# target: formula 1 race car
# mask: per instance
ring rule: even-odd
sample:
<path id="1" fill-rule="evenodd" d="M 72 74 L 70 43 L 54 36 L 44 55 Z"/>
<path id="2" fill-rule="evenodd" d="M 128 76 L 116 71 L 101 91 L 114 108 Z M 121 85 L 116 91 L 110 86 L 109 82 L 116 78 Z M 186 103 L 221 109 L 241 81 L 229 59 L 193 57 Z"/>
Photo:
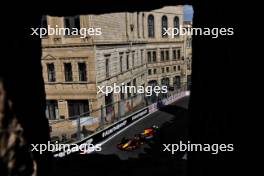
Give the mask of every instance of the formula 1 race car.
<path id="1" fill-rule="evenodd" d="M 152 126 L 152 127 L 144 129 L 144 131 L 142 133 L 138 134 L 135 135 L 133 139 L 123 138 L 119 144 L 117 146 L 120 150 L 129 151 L 134 150 L 140 147 L 140 145 L 144 144 L 144 142 L 149 142 L 154 136 L 157 132 L 158 131 L 158 127 L 156 126 Z"/>
<path id="2" fill-rule="evenodd" d="M 149 128 L 145 128 L 144 131 L 139 135 L 141 135 L 141 139 L 148 140 L 148 139 L 152 139 L 156 133 L 157 133 L 159 129 L 158 126 L 154 125 L 153 126 Z"/>
<path id="3" fill-rule="evenodd" d="M 138 148 L 139 148 L 140 144 L 141 146 L 141 142 L 140 138 L 135 136 L 133 139 L 124 138 L 123 137 L 121 141 L 117 146 L 117 148 L 121 150 L 128 151 L 134 150 Z"/>

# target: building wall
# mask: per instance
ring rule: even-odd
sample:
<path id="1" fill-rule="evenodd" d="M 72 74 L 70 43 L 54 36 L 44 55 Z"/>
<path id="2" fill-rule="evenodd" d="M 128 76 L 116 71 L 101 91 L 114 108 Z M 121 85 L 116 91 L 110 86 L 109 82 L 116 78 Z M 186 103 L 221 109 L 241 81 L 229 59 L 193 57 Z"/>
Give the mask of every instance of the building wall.
<path id="1" fill-rule="evenodd" d="M 84 99 L 89 100 L 90 110 L 97 107 L 96 103 L 97 99 L 95 92 L 96 92 L 96 78 L 95 61 L 93 48 L 89 47 L 82 48 L 84 47 L 80 48 L 43 48 L 42 59 L 43 73 L 43 77 L 45 82 L 45 86 L 46 96 L 47 100 L 57 100 L 59 108 L 59 116 L 69 117 L 68 116 L 67 100 L 80 100 Z M 82 63 L 86 63 L 87 77 L 87 81 L 83 82 L 84 81 L 79 81 L 78 68 L 77 64 L 81 62 Z M 64 69 L 64 63 L 72 63 L 72 69 L 73 81 L 69 82 L 65 82 Z M 48 82 L 47 63 L 54 63 L 56 74 L 55 72 L 56 78 L 56 82 Z"/>
<path id="2" fill-rule="evenodd" d="M 132 80 L 136 79 L 137 85 L 145 84 L 146 80 L 145 76 L 141 76 L 146 74 L 146 70 L 145 51 L 145 47 L 141 45 L 140 46 L 136 45 L 137 46 L 126 46 L 110 48 L 103 48 L 99 47 L 96 49 L 97 77 L 97 86 L 105 86 L 109 85 L 113 86 L 115 84 L 121 86 L 122 83 L 126 84 L 130 81 L 132 86 Z M 105 66 L 106 58 L 108 58 L 110 62 L 109 65 L 109 77 L 106 77 L 106 68 Z M 98 100 L 105 106 L 104 98 L 104 94 L 98 94 Z M 114 95 L 114 101 L 120 101 L 120 94 Z M 121 72 L 120 58 L 122 55 L 122 70 Z M 128 58 L 129 69 L 127 69 L 127 64 L 126 60 L 128 56 L 129 60 Z M 134 52 L 134 64 L 132 60 Z M 141 55 L 142 50 L 143 52 L 143 59 Z M 127 95 L 124 96 L 127 98 Z"/>
<path id="3" fill-rule="evenodd" d="M 187 75 L 187 76 L 189 75 L 190 77 L 192 70 L 192 66 L 191 68 L 192 64 L 192 37 L 191 35 L 188 35 L 184 36 L 184 56 L 186 59 Z M 192 26 L 192 22 L 185 22 L 184 25 L 185 28 L 189 28 L 189 30 Z"/>
<path id="4" fill-rule="evenodd" d="M 182 44 L 181 43 L 177 44 L 161 44 L 157 45 L 157 44 L 148 45 L 147 47 L 147 51 L 151 51 L 155 50 L 157 54 L 157 61 L 155 62 L 148 62 L 147 66 L 149 71 L 150 68 L 152 70 L 152 74 L 147 76 L 147 82 L 151 81 L 152 80 L 156 80 L 160 86 L 161 82 L 161 79 L 164 78 L 168 77 L 170 80 L 170 86 L 173 86 L 173 77 L 177 76 L 181 76 L 182 78 L 182 84 L 184 81 L 182 73 L 184 70 L 185 60 L 182 60 L 182 57 L 176 59 L 177 60 L 173 60 L 172 57 L 172 51 L 175 50 L 180 50 L 181 52 L 181 56 L 182 56 L 183 48 Z M 169 50 L 169 60 L 161 61 L 161 53 L 160 55 L 161 50 L 165 50 L 163 49 Z M 157 74 L 153 74 L 153 70 L 154 68 L 157 69 Z M 168 72 L 166 71 L 166 67 L 169 67 L 170 71 Z M 165 68 L 165 73 L 162 73 L 162 68 Z M 173 66 L 176 66 L 176 70 L 175 72 Z M 181 68 L 179 71 L 178 66 L 182 67 Z"/>
<path id="5" fill-rule="evenodd" d="M 163 15 L 167 16 L 168 22 L 168 27 L 174 28 L 173 21 L 173 20 L 176 15 L 179 19 L 179 24 L 182 25 L 183 25 L 183 10 L 182 6 L 178 6 L 176 7 L 165 7 L 160 9 L 154 10 L 150 12 L 144 12 L 146 19 L 144 22 L 145 28 L 144 27 L 145 38 L 147 38 L 147 41 L 150 42 L 183 42 L 184 38 L 183 36 L 172 38 L 171 37 L 165 38 L 162 37 L 162 33 L 161 20 Z M 150 14 L 154 15 L 155 36 L 155 38 L 148 38 L 148 36 L 147 19 Z"/>
<path id="6" fill-rule="evenodd" d="M 98 89 L 97 86 L 102 86 L 125 83 L 132 82 L 135 78 L 138 85 L 147 85 L 149 80 L 156 80 L 160 85 L 162 79 L 168 77 L 170 81 L 170 86 L 173 86 L 173 79 L 177 76 L 181 76 L 181 82 L 186 82 L 186 53 L 184 42 L 185 38 L 181 36 L 173 38 L 163 38 L 161 32 L 161 19 L 164 14 L 168 19 L 168 27 L 173 27 L 173 20 L 175 16 L 179 17 L 181 26 L 183 23 L 183 6 L 167 7 L 149 12 L 119 13 L 114 13 L 98 15 L 80 15 L 80 27 L 91 28 L 101 27 L 102 31 L 102 36 L 90 36 L 83 39 L 78 36 L 49 36 L 42 39 L 43 52 L 42 56 L 43 72 L 47 100 L 58 100 L 59 115 L 68 118 L 68 107 L 67 100 L 89 100 L 89 110 L 95 110 L 105 105 L 105 97 L 102 93 L 97 94 Z M 77 66 L 78 62 L 85 62 L 87 67 L 87 82 L 78 82 L 78 70 Z M 47 79 L 47 63 L 54 63 L 56 72 L 56 82 L 50 84 Z M 65 82 L 63 63 L 72 63 L 73 78 L 73 82 Z M 52 27 L 64 27 L 64 21 L 63 17 L 47 17 L 47 23 Z M 154 15 L 155 38 L 148 38 L 148 26 L 147 19 L 150 14 Z M 157 55 L 157 61 L 149 63 L 147 60 L 147 53 L 149 50 L 156 51 Z M 161 61 L 160 56 L 160 51 L 168 48 L 170 56 L 170 61 Z M 176 60 L 172 60 L 173 49 L 180 50 L 182 58 Z M 109 58 L 109 76 L 106 76 L 106 59 Z M 157 73 L 148 75 L 148 69 L 157 69 Z M 113 96 L 115 101 L 120 101 L 120 93 Z M 127 55 L 129 58 L 129 69 L 127 69 L 126 60 Z M 122 63 L 122 72 L 120 65 L 120 57 L 123 56 Z M 165 68 L 165 73 L 160 72 L 162 68 Z M 171 68 L 167 74 L 166 67 Z M 173 69 L 176 65 L 176 70 Z M 178 66 L 181 67 L 179 71 Z"/>
<path id="7" fill-rule="evenodd" d="M 179 19 L 179 25 L 183 27 L 183 9 L 181 5 L 176 7 L 166 7 L 148 12 L 145 13 L 145 18 L 147 19 L 149 14 L 154 15 L 155 33 L 155 38 L 148 38 L 147 20 L 146 19 L 145 24 L 144 32 L 146 36 L 147 40 L 147 50 L 155 50 L 157 54 L 157 62 L 151 62 L 147 64 L 148 69 L 151 69 L 153 73 L 153 68 L 157 69 L 157 74 L 148 75 L 147 82 L 152 80 L 156 80 L 158 84 L 161 84 L 161 80 L 164 78 L 169 78 L 170 82 L 170 86 L 174 87 L 173 86 L 173 79 L 176 75 L 181 77 L 181 82 L 183 85 L 186 81 L 185 68 L 184 70 L 186 61 L 181 58 L 174 60 L 172 58 L 173 54 L 172 51 L 176 49 L 176 50 L 180 50 L 181 56 L 185 57 L 184 56 L 184 40 L 185 40 L 184 36 L 176 36 L 173 38 L 170 36 L 166 37 L 162 37 L 162 29 L 161 25 L 162 21 L 162 16 L 166 16 L 168 20 L 168 28 L 174 28 L 174 18 L 177 16 Z M 169 51 L 170 61 L 161 61 L 161 56 L 160 51 L 164 49 L 168 49 Z M 166 67 L 169 67 L 170 71 L 166 73 Z M 162 73 L 162 68 L 165 68 L 165 73 Z M 174 66 L 176 66 L 176 71 L 174 71 Z M 178 66 L 181 66 L 179 71 Z"/>
<path id="8" fill-rule="evenodd" d="M 110 13 L 112 14 L 94 15 L 89 15 L 84 19 L 88 18 L 90 22 L 88 26 L 86 27 L 101 28 L 102 30 L 102 35 L 92 37 L 94 42 L 99 43 L 107 43 L 109 44 L 118 43 L 122 42 L 127 41 L 127 34 L 126 36 L 127 29 L 126 31 L 127 26 L 126 21 L 126 17 L 127 13 Z"/>

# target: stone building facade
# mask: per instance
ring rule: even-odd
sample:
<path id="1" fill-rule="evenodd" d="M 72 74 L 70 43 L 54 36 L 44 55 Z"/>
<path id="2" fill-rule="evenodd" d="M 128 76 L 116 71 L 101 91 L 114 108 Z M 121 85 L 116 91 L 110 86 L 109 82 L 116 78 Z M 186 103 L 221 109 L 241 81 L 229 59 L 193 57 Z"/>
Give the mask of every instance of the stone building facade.
<path id="1" fill-rule="evenodd" d="M 128 85 L 143 86 L 156 84 L 161 85 L 165 84 L 174 89 L 187 82 L 187 66 L 185 40 L 185 36 L 177 36 L 174 38 L 161 34 L 165 31 L 161 28 L 178 27 L 183 24 L 183 6 L 168 7 L 170 6 L 148 12 L 120 13 L 116 13 L 97 15 L 83 15 L 71 17 L 53 17 L 49 16 L 43 17 L 43 26 L 57 28 L 101 28 L 101 35 L 91 35 L 83 38 L 77 35 L 47 35 L 42 40 L 42 58 L 43 74 L 47 99 L 47 107 L 46 114 L 49 119 L 66 119 L 70 117 L 100 108 L 100 107 L 120 100 L 129 98 L 131 94 L 114 94 L 106 97 L 103 93 L 97 93 L 98 89 L 97 86 L 109 86 L 114 84 L 121 85 L 121 83 Z"/>
<path id="2" fill-rule="evenodd" d="M 190 89 L 191 83 L 192 66 L 192 36 L 190 35 L 185 35 L 184 38 L 185 36 L 184 42 L 185 40 L 184 47 L 184 56 L 186 61 L 185 65 L 186 65 L 187 84 L 188 89 Z M 192 21 L 185 21 L 184 24 L 184 28 L 187 28 L 185 29 L 190 30 L 192 27 Z"/>

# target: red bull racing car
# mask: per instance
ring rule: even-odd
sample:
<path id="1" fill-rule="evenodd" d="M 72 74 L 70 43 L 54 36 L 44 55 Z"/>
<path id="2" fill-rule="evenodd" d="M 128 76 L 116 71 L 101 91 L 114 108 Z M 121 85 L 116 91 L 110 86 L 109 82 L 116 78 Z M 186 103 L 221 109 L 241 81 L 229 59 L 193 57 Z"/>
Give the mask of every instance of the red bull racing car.
<path id="1" fill-rule="evenodd" d="M 158 131 L 158 127 L 156 126 L 152 126 L 152 127 L 144 129 L 144 131 L 140 134 L 142 139 L 147 140 L 148 139 L 152 139 L 157 132 Z"/>
<path id="2" fill-rule="evenodd" d="M 144 131 L 142 133 L 138 134 L 135 135 L 134 138 L 130 139 L 126 138 L 123 138 L 119 144 L 117 144 L 117 148 L 121 150 L 128 151 L 134 150 L 138 148 L 145 142 L 152 139 L 157 132 L 158 131 L 158 127 L 156 126 L 152 126 L 152 127 L 144 129 Z"/>

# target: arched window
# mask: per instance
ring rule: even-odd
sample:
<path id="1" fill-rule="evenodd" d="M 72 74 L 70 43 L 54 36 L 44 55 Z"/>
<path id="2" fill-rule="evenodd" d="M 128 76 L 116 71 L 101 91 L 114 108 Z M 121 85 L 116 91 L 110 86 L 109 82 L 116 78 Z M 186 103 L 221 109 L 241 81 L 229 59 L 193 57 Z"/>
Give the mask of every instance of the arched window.
<path id="1" fill-rule="evenodd" d="M 162 25 L 161 26 L 162 30 L 160 31 L 162 31 L 161 35 L 163 36 L 161 37 L 168 37 L 168 33 L 167 35 L 166 31 L 168 28 L 168 21 L 167 16 L 162 16 Z"/>
<path id="2" fill-rule="evenodd" d="M 41 28 L 43 28 L 47 29 L 48 27 L 47 16 L 45 15 L 46 16 L 42 16 L 41 21 Z M 45 33 L 44 36 L 47 36 L 49 34 Z"/>
<path id="3" fill-rule="evenodd" d="M 153 38 L 154 36 L 154 31 L 155 33 L 154 28 L 154 16 L 153 15 L 149 15 L 148 18 L 148 37 L 149 37 Z"/>
<path id="4" fill-rule="evenodd" d="M 179 36 L 179 27 L 180 29 L 179 22 L 179 17 L 177 16 L 174 17 L 174 23 L 173 21 L 174 25 L 174 31 L 176 34 L 176 28 L 178 32 L 177 33 Z"/>
<path id="5" fill-rule="evenodd" d="M 70 32 L 66 32 L 66 35 L 71 35 L 72 32 L 74 32 L 78 34 L 80 29 L 80 16 L 68 16 L 64 17 L 64 27 L 69 30 L 65 30 Z"/>
<path id="6" fill-rule="evenodd" d="M 42 16 L 41 21 L 41 26 L 42 28 L 46 28 L 47 30 L 48 25 L 47 20 L 47 16 L 45 15 L 46 16 Z"/>

